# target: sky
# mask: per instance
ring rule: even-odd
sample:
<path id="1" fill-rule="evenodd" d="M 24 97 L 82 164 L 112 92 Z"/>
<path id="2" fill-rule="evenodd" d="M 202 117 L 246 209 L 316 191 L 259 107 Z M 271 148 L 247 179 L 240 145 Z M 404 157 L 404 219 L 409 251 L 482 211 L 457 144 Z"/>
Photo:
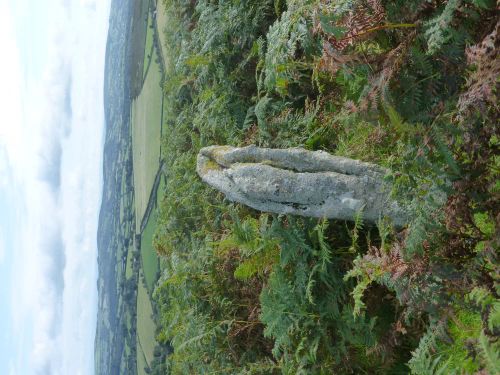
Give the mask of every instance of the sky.
<path id="1" fill-rule="evenodd" d="M 97 227 L 102 191 L 102 164 L 104 129 L 103 89 L 105 50 L 109 16 L 110 0 L 0 0 L 0 83 L 0 269 L 0 374 L 19 375 L 42 374 L 94 374 L 94 344 L 97 308 Z"/>

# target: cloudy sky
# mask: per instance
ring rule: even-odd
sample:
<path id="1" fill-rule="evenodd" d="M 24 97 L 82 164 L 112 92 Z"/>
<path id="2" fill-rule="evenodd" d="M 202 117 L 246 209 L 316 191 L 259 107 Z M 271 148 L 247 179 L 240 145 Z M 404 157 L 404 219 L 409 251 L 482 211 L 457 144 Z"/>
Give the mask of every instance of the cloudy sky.
<path id="1" fill-rule="evenodd" d="M 104 58 L 108 24 L 110 0 L 0 0 L 0 47 L 2 52 L 0 75 L 1 88 L 0 95 L 0 218 L 0 374 L 92 374 L 94 366 L 93 356 L 97 299 L 97 259 L 96 236 L 102 186 L 102 149 L 104 132 L 103 91 Z"/>

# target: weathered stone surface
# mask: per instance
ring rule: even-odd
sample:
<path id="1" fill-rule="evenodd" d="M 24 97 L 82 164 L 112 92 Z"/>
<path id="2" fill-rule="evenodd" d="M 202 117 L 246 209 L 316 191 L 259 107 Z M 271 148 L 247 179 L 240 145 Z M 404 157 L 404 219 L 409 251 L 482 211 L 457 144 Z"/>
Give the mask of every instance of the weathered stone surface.
<path id="1" fill-rule="evenodd" d="M 366 221 L 375 222 L 381 217 L 388 216 L 396 226 L 403 226 L 407 221 L 406 213 L 389 196 L 390 186 L 382 180 L 386 172 L 383 168 L 373 164 L 331 155 L 322 151 L 309 151 L 301 148 L 279 149 L 260 148 L 253 146 L 238 148 L 227 146 L 210 146 L 200 150 L 197 162 L 197 171 L 202 180 L 226 195 L 229 200 L 247 205 L 255 209 L 268 212 L 316 217 L 324 217 L 351 221 L 359 210 L 363 209 L 363 217 Z"/>

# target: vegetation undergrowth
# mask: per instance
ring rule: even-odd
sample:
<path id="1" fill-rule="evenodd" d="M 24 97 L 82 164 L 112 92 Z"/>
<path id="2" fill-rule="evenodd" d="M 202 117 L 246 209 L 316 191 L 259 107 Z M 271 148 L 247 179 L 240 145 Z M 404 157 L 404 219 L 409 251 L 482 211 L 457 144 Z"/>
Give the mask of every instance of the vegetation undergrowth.
<path id="1" fill-rule="evenodd" d="M 165 83 L 165 134 L 162 145 L 167 180 L 154 245 L 162 259 L 162 276 L 154 295 L 159 308 L 162 326 L 156 337 L 168 357 L 159 352 L 152 371 L 158 374 L 494 374 L 499 372 L 498 228 L 499 192 L 498 76 L 500 72 L 498 3 L 487 0 L 365 0 L 239 0 L 164 0 L 167 11 Z M 302 147 L 377 163 L 390 169 L 394 196 L 411 213 L 412 221 L 399 230 L 383 219 L 374 227 L 363 222 L 361 211 L 354 223 L 265 214 L 233 204 L 200 181 L 195 172 L 196 155 L 201 147 L 215 144 Z"/>

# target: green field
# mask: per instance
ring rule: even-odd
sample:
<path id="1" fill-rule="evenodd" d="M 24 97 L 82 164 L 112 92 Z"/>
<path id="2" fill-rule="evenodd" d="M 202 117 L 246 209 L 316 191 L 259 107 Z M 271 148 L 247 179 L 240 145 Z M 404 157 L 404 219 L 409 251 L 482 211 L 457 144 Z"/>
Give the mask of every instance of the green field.
<path id="1" fill-rule="evenodd" d="M 132 128 L 133 150 L 133 160 L 136 212 L 136 228 L 137 234 L 140 230 L 140 224 L 146 209 L 154 182 L 155 176 L 159 167 L 162 109 L 162 91 L 160 86 L 161 78 L 160 69 L 154 58 L 149 69 L 143 88 L 137 99 L 132 102 Z"/>
<path id="2" fill-rule="evenodd" d="M 137 363 L 138 373 L 139 375 L 146 374 L 145 370 L 144 369 L 147 365 L 143 355 L 140 355 L 138 351 L 137 358 Z"/>
<path id="3" fill-rule="evenodd" d="M 130 9 L 118 4 L 110 17 L 110 40 L 108 44 L 107 61 L 106 118 L 110 125 L 106 131 L 104 170 L 103 205 L 101 209 L 102 219 L 99 224 L 99 264 L 100 274 L 98 282 L 99 294 L 99 310 L 95 349 L 96 373 L 142 374 L 156 365 L 154 360 L 156 317 L 151 316 L 156 309 L 150 298 L 158 271 L 159 262 L 151 243 L 157 220 L 156 205 L 157 201 L 156 192 L 159 180 L 154 183 L 160 164 L 163 105 L 162 77 L 163 71 L 161 56 L 158 52 L 156 23 L 153 14 L 155 0 L 134 0 Z M 123 101 L 124 94 L 133 101 Z"/>
<path id="4" fill-rule="evenodd" d="M 155 324 L 152 318 L 153 311 L 147 290 L 139 279 L 138 285 L 137 306 L 137 338 L 138 342 L 137 349 L 137 366 L 139 374 L 144 373 L 143 371 L 144 367 L 152 362 L 154 355 L 154 348 L 156 344 L 155 337 Z"/>
<path id="5" fill-rule="evenodd" d="M 130 81 L 131 83 L 132 97 L 136 97 L 140 93 L 144 77 L 145 66 L 147 63 L 146 54 L 150 53 L 150 50 L 145 51 L 144 47 L 146 42 L 148 27 L 147 27 L 149 19 L 149 0 L 138 0 L 134 2 L 134 8 L 131 26 L 131 36 L 130 45 L 132 45 L 130 59 L 131 71 Z"/>
<path id="6" fill-rule="evenodd" d="M 167 56 L 166 46 L 167 42 L 165 34 L 168 20 L 166 12 L 165 1 L 159 0 L 156 5 L 157 9 L 156 20 L 156 28 L 158 35 L 160 50 L 158 52 L 162 61 L 164 69 L 167 63 Z M 163 109 L 162 119 L 166 118 L 166 114 L 167 106 L 163 105 Z M 163 138 L 166 133 L 162 123 L 161 135 Z M 160 157 L 163 159 L 163 153 L 164 151 L 161 147 L 160 151 L 161 155 Z"/>
<path id="7" fill-rule="evenodd" d="M 154 46 L 155 23 L 149 12 L 144 49 L 144 83 L 139 94 L 132 104 L 131 111 L 133 163 L 135 199 L 136 233 L 141 234 L 140 245 L 143 282 L 141 276 L 138 281 L 137 306 L 137 368 L 138 374 L 145 374 L 145 368 L 149 368 L 153 360 L 154 349 L 156 345 L 155 336 L 156 325 L 152 317 L 153 311 L 150 296 L 153 290 L 159 266 L 158 258 L 152 244 L 157 223 L 156 200 L 150 212 L 147 207 L 151 197 L 155 198 L 153 190 L 156 186 L 155 180 L 160 164 L 160 151 L 163 104 L 163 93 L 160 86 L 162 79 L 161 69 L 158 63 L 158 53 Z M 127 259 L 127 275 L 132 273 L 132 259 Z M 142 220 L 147 220 L 146 226 L 141 228 Z M 161 180 L 159 186 L 163 190 Z"/>
<path id="8" fill-rule="evenodd" d="M 157 8 L 156 25 L 158 32 L 159 39 L 161 48 L 162 49 L 161 54 L 165 60 L 167 58 L 166 49 L 166 44 L 167 44 L 165 31 L 168 21 L 164 1 L 160 0 L 157 3 Z M 166 63 L 166 61 L 163 62 Z"/>
<path id="9" fill-rule="evenodd" d="M 160 207 L 162 199 L 163 199 L 165 190 L 166 184 L 165 176 L 163 175 L 160 180 L 160 182 L 157 189 L 157 200 L 156 205 L 157 203 L 157 207 Z"/>
<path id="10" fill-rule="evenodd" d="M 154 24 L 152 16 L 150 11 L 148 11 L 148 20 L 146 33 L 146 37 L 144 54 L 143 73 L 144 78 L 148 72 L 149 64 L 154 62 L 154 60 L 150 60 L 155 58 L 153 41 L 154 29 Z"/>
<path id="11" fill-rule="evenodd" d="M 157 223 L 157 214 L 156 210 L 153 210 L 150 215 L 146 226 L 141 236 L 141 251 L 142 263 L 144 275 L 146 282 L 147 287 L 150 293 L 152 293 L 158 270 L 158 266 L 159 264 L 157 254 L 152 245 L 153 241 L 153 237 L 156 229 Z"/>

